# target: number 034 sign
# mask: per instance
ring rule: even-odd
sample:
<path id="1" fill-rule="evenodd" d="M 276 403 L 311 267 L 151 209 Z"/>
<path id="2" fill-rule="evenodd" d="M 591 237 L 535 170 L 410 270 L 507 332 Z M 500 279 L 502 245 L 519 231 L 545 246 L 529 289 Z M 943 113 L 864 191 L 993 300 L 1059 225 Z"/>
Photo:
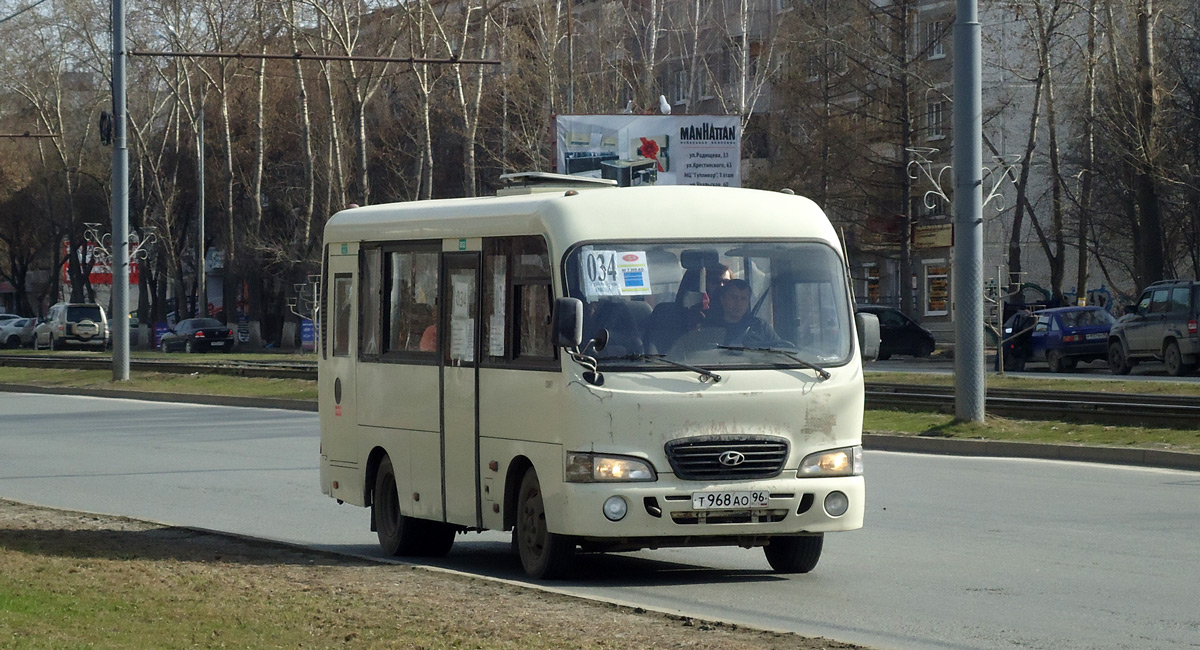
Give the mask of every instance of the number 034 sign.
<path id="1" fill-rule="evenodd" d="M 644 251 L 593 250 L 589 248 L 584 250 L 580 258 L 582 266 L 581 275 L 586 292 L 589 298 L 602 296 L 647 295 L 651 293 L 649 272 Z"/>

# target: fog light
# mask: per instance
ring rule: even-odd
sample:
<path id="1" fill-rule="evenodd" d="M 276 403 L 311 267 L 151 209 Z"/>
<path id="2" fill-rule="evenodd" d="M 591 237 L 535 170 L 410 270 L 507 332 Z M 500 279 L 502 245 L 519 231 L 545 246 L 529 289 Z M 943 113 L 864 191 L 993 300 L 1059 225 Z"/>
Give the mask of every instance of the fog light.
<path id="1" fill-rule="evenodd" d="M 849 502 L 848 496 L 839 491 L 834 491 L 827 495 L 824 501 L 824 508 L 827 514 L 833 517 L 837 517 L 843 515 L 848 510 Z"/>
<path id="2" fill-rule="evenodd" d="M 608 498 L 604 503 L 603 510 L 605 517 L 611 521 L 619 521 L 625 517 L 628 509 L 626 501 L 622 497 L 616 496 Z"/>

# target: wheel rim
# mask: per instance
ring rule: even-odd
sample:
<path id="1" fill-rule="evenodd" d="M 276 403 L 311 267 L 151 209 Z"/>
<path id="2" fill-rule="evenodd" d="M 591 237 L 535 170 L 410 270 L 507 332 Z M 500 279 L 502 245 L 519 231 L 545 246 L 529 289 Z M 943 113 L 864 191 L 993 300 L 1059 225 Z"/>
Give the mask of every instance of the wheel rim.
<path id="1" fill-rule="evenodd" d="M 1124 364 L 1123 354 L 1118 345 L 1112 345 L 1109 350 L 1109 364 L 1115 369 L 1121 368 Z"/>

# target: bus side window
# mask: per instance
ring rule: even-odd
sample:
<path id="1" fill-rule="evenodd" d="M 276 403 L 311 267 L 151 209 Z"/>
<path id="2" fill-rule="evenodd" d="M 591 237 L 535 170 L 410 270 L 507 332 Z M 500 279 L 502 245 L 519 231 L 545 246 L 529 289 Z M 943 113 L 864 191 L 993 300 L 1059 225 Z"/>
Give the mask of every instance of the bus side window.
<path id="1" fill-rule="evenodd" d="M 377 357 L 380 353 L 380 334 L 381 322 L 380 317 L 381 287 L 381 253 L 378 248 L 362 249 L 362 263 L 360 267 L 361 291 L 359 298 L 361 319 L 360 328 L 361 333 L 360 354 L 365 357 Z"/>
<path id="2" fill-rule="evenodd" d="M 549 284 L 531 284 L 517 286 L 516 297 L 519 308 L 516 314 L 517 318 L 515 358 L 534 358 L 551 359 L 555 356 L 551 336 L 551 316 L 552 304 Z"/>
<path id="3" fill-rule="evenodd" d="M 545 240 L 540 236 L 489 237 L 485 241 L 483 296 L 483 339 L 487 357 L 491 364 L 542 365 L 555 359 L 557 352 L 552 343 L 550 312 L 553 302 L 548 251 Z"/>
<path id="4" fill-rule="evenodd" d="M 350 328 L 353 284 L 351 274 L 336 274 L 334 278 L 333 297 L 333 357 L 348 357 L 350 350 Z"/>
<path id="5" fill-rule="evenodd" d="M 423 353 L 432 357 L 437 349 L 437 305 L 439 253 L 431 251 L 390 251 L 385 259 L 387 319 L 386 352 Z"/>

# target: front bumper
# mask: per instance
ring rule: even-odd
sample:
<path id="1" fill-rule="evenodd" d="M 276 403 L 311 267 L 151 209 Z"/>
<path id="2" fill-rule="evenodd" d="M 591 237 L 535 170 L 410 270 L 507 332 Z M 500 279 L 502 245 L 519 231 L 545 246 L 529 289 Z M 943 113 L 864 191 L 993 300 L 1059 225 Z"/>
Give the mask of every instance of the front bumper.
<path id="1" fill-rule="evenodd" d="M 852 530 L 862 528 L 865 505 L 865 482 L 862 476 L 818 478 L 797 478 L 794 470 L 772 479 L 723 483 L 708 483 L 680 480 L 669 474 L 660 474 L 658 481 L 642 483 L 563 483 L 560 490 L 543 494 L 551 532 L 569 533 L 598 546 L 633 548 L 727 544 L 747 546 L 761 545 L 766 537 Z M 771 494 L 766 508 L 749 510 L 693 510 L 691 498 L 692 492 L 765 490 Z M 629 512 L 619 521 L 610 521 L 603 513 L 603 502 L 614 496 L 624 498 Z M 833 492 L 842 492 L 850 504 L 841 516 L 829 516 L 824 507 L 826 497 Z"/>

